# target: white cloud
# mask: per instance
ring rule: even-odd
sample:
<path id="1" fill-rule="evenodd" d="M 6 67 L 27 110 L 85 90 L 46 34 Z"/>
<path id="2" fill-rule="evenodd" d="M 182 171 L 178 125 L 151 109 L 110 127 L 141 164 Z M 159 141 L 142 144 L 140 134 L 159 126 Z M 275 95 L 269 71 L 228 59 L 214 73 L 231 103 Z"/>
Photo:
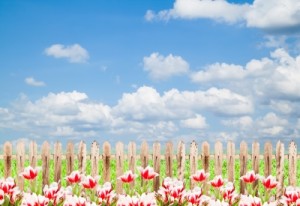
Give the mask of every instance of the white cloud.
<path id="1" fill-rule="evenodd" d="M 207 110 L 219 115 L 239 115 L 248 114 L 253 112 L 253 105 L 251 100 L 247 97 L 234 93 L 227 89 L 223 89 L 211 88 L 206 91 L 183 91 L 181 92 L 176 89 L 169 90 L 160 95 L 154 88 L 143 86 L 133 93 L 125 93 L 119 101 L 117 106 L 113 109 L 115 114 L 123 116 L 125 118 L 133 120 L 146 120 L 161 119 L 159 120 L 172 119 L 189 118 L 199 111 Z"/>
<path id="2" fill-rule="evenodd" d="M 226 22 L 231 24 L 244 21 L 248 27 L 255 27 L 270 31 L 286 30 L 289 31 L 297 29 L 299 30 L 300 22 L 300 4 L 298 0 L 254 0 L 252 4 L 245 3 L 241 4 L 231 3 L 225 0 L 176 0 L 172 8 L 168 10 L 163 10 L 156 13 L 148 10 L 145 16 L 146 20 L 150 21 L 157 19 L 167 20 L 171 18 L 180 18 L 187 19 L 206 18 Z"/>
<path id="3" fill-rule="evenodd" d="M 25 79 L 25 83 L 31 86 L 40 87 L 47 85 L 44 83 L 44 82 L 36 80 L 32 77 L 28 77 Z"/>
<path id="4" fill-rule="evenodd" d="M 182 127 L 193 129 L 204 129 L 208 127 L 208 124 L 206 122 L 206 118 L 201 115 L 197 114 L 196 113 L 196 117 L 188 118 L 190 119 L 181 120 L 181 123 Z"/>
<path id="5" fill-rule="evenodd" d="M 224 120 L 223 119 L 222 124 L 224 124 L 226 126 L 230 126 L 236 128 L 238 128 L 242 130 L 246 130 L 252 128 L 253 124 L 253 119 L 249 116 L 244 116 L 242 117 L 230 119 Z"/>
<path id="6" fill-rule="evenodd" d="M 82 47 L 78 44 L 68 45 L 67 46 L 60 44 L 55 44 L 45 49 L 45 51 L 46 55 L 55 57 L 56 58 L 64 58 L 68 59 L 69 62 L 74 63 L 83 63 L 87 61 L 89 59 L 89 55 L 87 50 Z"/>
<path id="7" fill-rule="evenodd" d="M 222 86 L 238 93 L 253 94 L 257 99 L 261 98 L 269 102 L 273 99 L 280 100 L 296 100 L 300 99 L 300 86 L 299 82 L 300 76 L 300 56 L 293 57 L 283 49 L 277 49 L 271 53 L 270 58 L 263 58 L 259 60 L 254 59 L 249 61 L 245 66 L 237 65 L 229 65 L 225 63 L 218 63 L 210 65 L 205 68 L 191 75 L 191 80 L 198 83 L 207 82 L 214 84 L 221 84 Z"/>
<path id="8" fill-rule="evenodd" d="M 236 80 L 243 79 L 245 75 L 245 73 L 242 66 L 238 65 L 222 63 L 216 63 L 206 67 L 205 70 L 199 71 L 191 75 L 191 77 L 192 81 L 197 82 L 205 82 L 219 80 Z"/>
<path id="9" fill-rule="evenodd" d="M 150 77 L 154 79 L 159 80 L 167 79 L 173 76 L 184 74 L 188 72 L 189 70 L 189 65 L 182 57 L 178 56 L 174 56 L 171 54 L 165 57 L 164 56 L 159 54 L 160 53 L 152 53 L 149 57 L 144 57 L 143 62 L 143 66 L 145 71 L 149 72 Z"/>

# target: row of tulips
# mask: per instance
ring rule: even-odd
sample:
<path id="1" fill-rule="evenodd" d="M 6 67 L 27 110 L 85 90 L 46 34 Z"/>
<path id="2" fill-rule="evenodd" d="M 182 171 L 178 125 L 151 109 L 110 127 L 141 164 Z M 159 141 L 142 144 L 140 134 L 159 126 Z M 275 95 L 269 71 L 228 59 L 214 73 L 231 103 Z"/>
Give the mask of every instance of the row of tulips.
<path id="1" fill-rule="evenodd" d="M 47 185 L 43 188 L 43 195 L 36 193 L 36 188 L 34 181 L 38 174 L 39 169 L 28 166 L 20 175 L 29 181 L 31 186 L 28 191 L 21 191 L 16 185 L 15 180 L 11 177 L 0 180 L 0 205 L 9 206 L 7 205 L 38 206 L 94 206 L 98 205 L 137 206 L 154 206 L 179 205 L 220 206 L 281 206 L 300 206 L 300 188 L 287 186 L 284 191 L 284 195 L 276 200 L 271 196 L 271 192 L 278 184 L 274 176 L 263 177 L 252 171 L 247 172 L 241 179 L 246 183 L 246 194 L 239 194 L 235 189 L 234 184 L 223 179 L 222 176 L 216 176 L 210 180 L 208 175 L 210 174 L 201 169 L 191 176 L 191 180 L 195 182 L 195 187 L 190 190 L 186 189 L 184 182 L 177 179 L 168 177 L 164 179 L 161 186 L 157 192 L 149 191 L 147 181 L 151 180 L 159 175 L 151 167 L 139 168 L 139 174 L 143 180 L 143 186 L 140 191 L 131 190 L 127 191 L 123 194 L 116 194 L 111 183 L 107 182 L 102 185 L 99 184 L 99 176 L 94 177 L 82 174 L 78 171 L 74 171 L 65 178 L 71 186 L 62 187 L 60 182 Z M 121 181 L 125 184 L 131 183 L 139 176 L 131 171 L 127 171 L 117 179 Z M 257 180 L 265 189 L 263 194 L 259 194 L 257 188 L 252 186 Z"/>

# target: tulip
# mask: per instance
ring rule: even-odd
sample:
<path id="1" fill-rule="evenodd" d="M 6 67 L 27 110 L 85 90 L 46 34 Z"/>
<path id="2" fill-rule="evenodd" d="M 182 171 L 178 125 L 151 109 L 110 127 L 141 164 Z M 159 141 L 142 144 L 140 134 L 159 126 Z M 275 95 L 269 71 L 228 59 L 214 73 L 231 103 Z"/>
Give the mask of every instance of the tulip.
<path id="1" fill-rule="evenodd" d="M 32 168 L 31 166 L 27 166 L 29 167 L 26 167 L 22 173 L 20 173 L 20 176 L 22 176 L 26 179 L 30 180 L 34 180 L 38 174 L 38 170 L 39 172 L 40 168 Z"/>
<path id="2" fill-rule="evenodd" d="M 213 177 L 215 178 L 211 181 L 210 182 L 211 185 L 216 188 L 220 188 L 222 185 L 223 187 L 224 181 L 221 175 L 217 175 L 219 176 Z"/>
<path id="3" fill-rule="evenodd" d="M 275 178 L 274 176 L 270 175 L 266 178 L 262 179 L 262 183 L 266 189 L 272 189 L 276 187 L 278 183 Z"/>
<path id="4" fill-rule="evenodd" d="M 94 179 L 92 176 L 88 175 L 89 176 L 85 176 L 81 182 L 82 186 L 86 189 L 92 189 L 96 187 L 99 177 L 100 176 L 96 176 Z"/>
<path id="5" fill-rule="evenodd" d="M 70 175 L 66 177 L 67 181 L 72 184 L 77 183 L 79 183 L 81 180 L 81 175 L 79 171 L 73 171 Z"/>
<path id="6" fill-rule="evenodd" d="M 159 175 L 158 173 L 154 172 L 154 169 L 152 167 L 148 166 L 146 168 L 138 167 L 139 170 L 141 174 L 141 177 L 145 180 L 150 180 Z"/>
<path id="7" fill-rule="evenodd" d="M 5 200 L 5 196 L 4 191 L 0 189 L 0 205 L 2 205 L 3 204 Z"/>
<path id="8" fill-rule="evenodd" d="M 245 183 L 252 183 L 256 181 L 257 179 L 258 181 L 259 176 L 252 170 L 253 171 L 249 171 L 239 179 L 243 180 Z"/>
<path id="9" fill-rule="evenodd" d="M 130 170 L 126 172 L 121 176 L 117 178 L 119 179 L 117 180 L 120 180 L 124 183 L 129 183 L 134 181 L 134 180 L 137 176 L 136 174 L 132 174 L 134 173 Z"/>
<path id="10" fill-rule="evenodd" d="M 209 173 L 204 173 L 206 172 L 202 169 L 203 170 L 198 170 L 196 173 L 191 176 L 192 179 L 197 182 L 202 182 L 206 180 L 209 176 Z"/>

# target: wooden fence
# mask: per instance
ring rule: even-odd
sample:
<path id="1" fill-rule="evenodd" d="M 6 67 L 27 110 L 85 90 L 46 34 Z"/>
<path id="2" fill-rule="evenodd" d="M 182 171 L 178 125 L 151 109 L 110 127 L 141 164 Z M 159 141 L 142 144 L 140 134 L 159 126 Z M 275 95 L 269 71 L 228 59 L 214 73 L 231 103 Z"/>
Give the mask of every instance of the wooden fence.
<path id="1" fill-rule="evenodd" d="M 85 142 L 80 142 L 76 153 L 72 142 L 67 143 L 66 152 L 62 152 L 62 144 L 58 142 L 54 144 L 54 152 L 50 152 L 50 143 L 44 142 L 41 149 L 41 154 L 38 156 L 37 145 L 34 141 L 29 144 L 29 153 L 25 154 L 25 146 L 23 142 L 17 143 L 16 154 L 13 154 L 12 145 L 9 141 L 4 144 L 3 155 L 0 155 L 0 159 L 4 160 L 4 176 L 7 177 L 11 175 L 12 163 L 12 159 L 16 159 L 17 165 L 17 173 L 23 172 L 25 160 L 29 160 L 30 166 L 36 167 L 38 158 L 42 160 L 42 172 L 43 186 L 49 183 L 49 160 L 54 159 L 54 180 L 58 182 L 61 178 L 61 168 L 62 160 L 65 159 L 68 175 L 75 169 L 85 173 L 86 163 L 87 159 L 91 161 L 91 176 L 99 175 L 99 162 L 102 161 L 103 165 L 103 169 L 100 174 L 104 181 L 110 181 L 111 175 L 111 160 L 116 159 L 116 175 L 119 176 L 123 174 L 124 170 L 124 162 L 126 159 L 130 170 L 135 171 L 138 158 L 142 167 L 146 167 L 152 158 L 153 164 L 153 169 L 160 174 L 161 160 L 165 160 L 165 176 L 173 177 L 173 160 L 177 161 L 177 173 L 176 177 L 183 180 L 185 171 L 188 170 L 191 175 L 201 168 L 208 172 L 209 168 L 210 160 L 214 160 L 214 169 L 216 175 L 221 175 L 223 161 L 227 161 L 227 179 L 234 182 L 235 170 L 235 160 L 239 159 L 240 163 L 239 174 L 241 176 L 247 172 L 247 163 L 251 160 L 253 169 L 257 174 L 259 171 L 259 160 L 264 160 L 264 175 L 267 176 L 271 174 L 272 168 L 272 160 L 276 159 L 276 178 L 279 183 L 276 194 L 279 196 L 283 193 L 284 185 L 284 160 L 288 159 L 288 184 L 296 187 L 297 160 L 298 158 L 296 144 L 293 142 L 289 143 L 287 155 L 285 155 L 284 144 L 279 141 L 274 151 L 270 142 L 265 143 L 264 148 L 264 153 L 260 155 L 260 146 L 258 142 L 253 142 L 251 152 L 246 142 L 241 142 L 239 149 L 239 154 L 235 154 L 235 144 L 230 141 L 227 144 L 227 151 L 223 153 L 223 144 L 217 141 L 214 146 L 214 154 L 210 154 L 210 145 L 206 142 L 201 143 L 201 153 L 198 152 L 198 145 L 194 140 L 186 151 L 186 144 L 182 141 L 178 143 L 176 150 L 171 142 L 166 143 L 164 151 L 161 151 L 161 144 L 157 142 L 153 144 L 153 148 L 151 153 L 148 143 L 144 142 L 140 145 L 140 154 L 137 154 L 137 146 L 133 141 L 128 144 L 127 154 L 124 151 L 124 143 L 118 142 L 115 146 L 115 154 L 112 154 L 112 146 L 107 142 L 103 143 L 101 153 L 99 143 L 93 142 L 91 146 L 90 153 L 87 153 L 87 148 Z M 161 182 L 159 175 L 153 181 L 154 190 L 158 189 Z M 122 193 L 122 182 L 116 181 L 116 192 Z M 22 177 L 18 177 L 17 182 L 18 186 L 23 190 L 24 184 Z M 240 180 L 240 192 L 244 194 L 245 190 L 244 183 Z M 74 168 L 74 162 L 77 158 L 78 164 L 78 168 Z M 189 160 L 189 166 L 186 165 L 186 160 Z M 191 181 L 191 188 L 195 183 Z"/>

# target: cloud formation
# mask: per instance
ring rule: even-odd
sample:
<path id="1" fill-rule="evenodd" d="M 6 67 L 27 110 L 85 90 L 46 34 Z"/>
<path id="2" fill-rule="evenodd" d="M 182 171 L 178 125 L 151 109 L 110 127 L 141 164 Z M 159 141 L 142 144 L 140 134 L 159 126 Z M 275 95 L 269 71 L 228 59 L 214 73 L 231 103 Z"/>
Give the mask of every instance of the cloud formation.
<path id="1" fill-rule="evenodd" d="M 152 79 L 159 80 L 164 80 L 169 78 L 173 76 L 184 74 L 188 72 L 189 70 L 189 65 L 182 57 L 178 56 L 174 56 L 170 54 L 166 57 L 160 54 L 155 52 L 156 53 L 153 53 L 149 56 L 143 58 L 143 66 L 145 71 L 149 72 L 149 74 Z"/>
<path id="2" fill-rule="evenodd" d="M 67 46 L 60 44 L 55 44 L 45 49 L 45 54 L 48 56 L 52 56 L 55 58 L 66 58 L 69 62 L 74 63 L 82 63 L 86 62 L 89 58 L 89 54 L 87 50 L 82 47 L 78 44 L 68 45 Z"/>
<path id="3" fill-rule="evenodd" d="M 31 86 L 39 87 L 46 86 L 46 85 L 43 81 L 39 81 L 35 79 L 32 77 L 28 77 L 26 78 L 25 79 L 25 83 Z"/>
<path id="4" fill-rule="evenodd" d="M 160 20 L 166 20 L 179 18 L 184 19 L 190 19 L 207 18 L 212 20 L 225 22 L 230 24 L 242 22 L 245 22 L 246 26 L 258 28 L 268 31 L 285 31 L 289 32 L 300 29 L 300 4 L 298 0 L 256 0 L 251 4 L 245 3 L 241 4 L 231 3 L 225 0 L 176 0 L 174 3 L 173 8 L 167 10 L 163 10 L 156 13 L 150 10 L 146 12 L 145 18 L 147 21 Z"/>

